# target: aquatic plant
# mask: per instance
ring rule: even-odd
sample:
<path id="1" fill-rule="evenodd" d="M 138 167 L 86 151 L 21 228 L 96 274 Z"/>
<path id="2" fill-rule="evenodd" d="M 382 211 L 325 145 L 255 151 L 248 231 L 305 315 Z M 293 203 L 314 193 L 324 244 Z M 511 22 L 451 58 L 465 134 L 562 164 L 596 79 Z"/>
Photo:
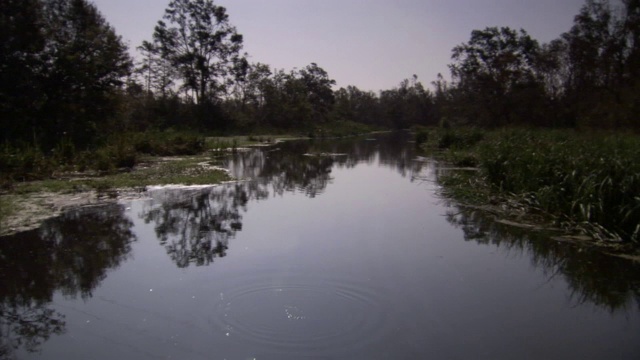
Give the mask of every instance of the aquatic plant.
<path id="1" fill-rule="evenodd" d="M 591 225 L 595 233 L 637 243 L 640 239 L 640 165 L 637 161 L 640 157 L 640 138 L 632 135 L 620 135 L 584 134 L 571 131 L 544 131 L 508 130 L 494 133 L 488 141 L 483 142 L 478 151 L 480 167 L 489 183 L 501 192 L 526 195 L 532 204 L 549 213 L 571 222 Z"/>

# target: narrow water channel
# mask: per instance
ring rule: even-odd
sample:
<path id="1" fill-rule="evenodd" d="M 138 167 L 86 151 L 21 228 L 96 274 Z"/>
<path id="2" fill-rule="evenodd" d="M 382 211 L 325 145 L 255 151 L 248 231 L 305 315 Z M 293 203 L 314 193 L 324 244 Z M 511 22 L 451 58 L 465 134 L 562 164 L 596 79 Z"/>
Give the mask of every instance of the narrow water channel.
<path id="1" fill-rule="evenodd" d="M 446 169 L 436 161 L 416 156 L 407 134 L 382 134 L 366 138 L 317 142 L 295 141 L 235 154 L 223 162 L 241 182 L 216 187 L 151 189 L 142 199 L 74 210 L 43 225 L 40 229 L 0 239 L 0 359 L 510 359 L 640 359 L 640 265 L 493 222 L 484 214 L 460 208 L 439 196 L 437 178 Z"/>

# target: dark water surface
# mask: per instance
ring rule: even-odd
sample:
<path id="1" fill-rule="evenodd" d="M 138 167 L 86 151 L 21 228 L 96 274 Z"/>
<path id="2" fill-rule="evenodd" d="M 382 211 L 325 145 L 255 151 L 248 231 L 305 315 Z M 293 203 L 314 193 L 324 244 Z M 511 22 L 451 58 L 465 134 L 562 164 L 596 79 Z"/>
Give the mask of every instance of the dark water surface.
<path id="1" fill-rule="evenodd" d="M 640 359 L 640 267 L 633 263 L 494 223 L 483 214 L 459 208 L 437 196 L 437 176 L 445 171 L 437 162 L 417 157 L 405 134 L 385 134 L 366 139 L 319 142 L 292 142 L 234 155 L 225 162 L 234 175 L 251 180 L 209 189 L 154 189 L 143 199 L 72 211 L 34 231 L 0 239 L 0 358 L 89 359 Z"/>

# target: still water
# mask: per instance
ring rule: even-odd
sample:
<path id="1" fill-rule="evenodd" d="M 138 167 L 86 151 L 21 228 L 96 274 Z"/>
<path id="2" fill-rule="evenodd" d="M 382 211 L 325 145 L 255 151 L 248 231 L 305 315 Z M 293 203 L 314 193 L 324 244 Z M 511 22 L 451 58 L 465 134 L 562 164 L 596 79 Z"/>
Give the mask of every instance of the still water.
<path id="1" fill-rule="evenodd" d="M 151 189 L 143 198 L 71 211 L 33 231 L 0 239 L 0 358 L 49 359 L 640 359 L 640 265 L 495 223 L 485 215 L 456 206 L 438 195 L 438 176 L 449 170 L 437 161 L 417 156 L 405 134 L 383 134 L 370 138 L 318 142 L 296 141 L 236 154 L 222 160 L 233 175 L 246 180 L 222 186 L 186 189 Z"/>

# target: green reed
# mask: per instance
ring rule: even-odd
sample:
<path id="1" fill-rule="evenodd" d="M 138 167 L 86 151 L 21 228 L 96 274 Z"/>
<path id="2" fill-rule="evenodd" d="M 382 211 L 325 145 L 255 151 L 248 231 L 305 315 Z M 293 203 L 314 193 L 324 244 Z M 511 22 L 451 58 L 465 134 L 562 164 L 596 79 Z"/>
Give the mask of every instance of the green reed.
<path id="1" fill-rule="evenodd" d="M 478 146 L 479 166 L 491 185 L 504 192 L 525 195 L 534 205 L 547 212 L 577 223 L 587 223 L 602 229 L 609 234 L 627 241 L 638 242 L 640 237 L 640 136 L 627 134 L 610 134 L 580 133 L 572 131 L 524 130 L 505 130 L 493 133 Z"/>

